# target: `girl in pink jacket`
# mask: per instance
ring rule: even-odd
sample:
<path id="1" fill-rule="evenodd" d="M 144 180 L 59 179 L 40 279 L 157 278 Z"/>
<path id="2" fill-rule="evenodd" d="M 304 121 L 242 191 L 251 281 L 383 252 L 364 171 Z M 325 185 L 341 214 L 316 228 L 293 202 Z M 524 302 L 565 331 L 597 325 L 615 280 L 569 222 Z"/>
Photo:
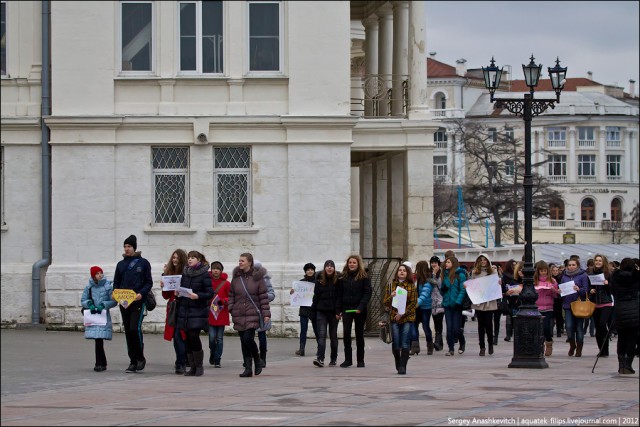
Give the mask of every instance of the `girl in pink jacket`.
<path id="1" fill-rule="evenodd" d="M 550 274 L 548 265 L 545 261 L 540 261 L 535 264 L 534 282 L 534 286 L 538 296 L 536 304 L 543 317 L 543 332 L 545 339 L 545 350 L 544 355 L 547 357 L 552 355 L 553 335 L 553 326 L 554 318 L 553 309 L 554 299 L 559 297 L 560 291 L 557 282 Z"/>

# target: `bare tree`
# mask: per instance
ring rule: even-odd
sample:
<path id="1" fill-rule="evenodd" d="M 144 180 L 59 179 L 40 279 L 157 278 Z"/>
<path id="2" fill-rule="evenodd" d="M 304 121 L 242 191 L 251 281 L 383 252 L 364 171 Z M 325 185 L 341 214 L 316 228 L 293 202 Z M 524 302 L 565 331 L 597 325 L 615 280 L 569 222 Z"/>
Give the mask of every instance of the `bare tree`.
<path id="1" fill-rule="evenodd" d="M 455 187 L 440 180 L 435 180 L 433 185 L 434 203 L 434 228 L 436 229 L 451 223 L 453 219 L 457 217 L 457 199 Z"/>
<path id="2" fill-rule="evenodd" d="M 517 212 L 524 209 L 524 190 L 522 184 L 524 168 L 524 147 L 520 140 L 515 138 L 506 126 L 499 129 L 489 128 L 483 123 L 461 120 L 453 121 L 455 136 L 455 150 L 466 156 L 466 182 L 463 188 L 464 202 L 477 220 L 491 219 L 494 224 L 494 237 L 496 246 L 500 246 L 505 226 L 511 221 L 506 219 L 510 214 L 517 221 Z M 533 172 L 533 218 L 548 217 L 550 204 L 561 199 L 560 193 L 552 189 L 547 180 Z M 514 229 L 514 241 L 518 241 L 517 222 Z M 532 164 L 534 170 L 541 163 Z"/>

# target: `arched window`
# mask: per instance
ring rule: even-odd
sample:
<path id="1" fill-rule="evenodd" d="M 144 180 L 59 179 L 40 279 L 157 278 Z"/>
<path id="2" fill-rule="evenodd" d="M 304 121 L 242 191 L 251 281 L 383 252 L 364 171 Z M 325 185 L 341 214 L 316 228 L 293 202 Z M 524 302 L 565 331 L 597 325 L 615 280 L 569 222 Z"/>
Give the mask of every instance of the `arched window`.
<path id="1" fill-rule="evenodd" d="M 565 214 L 564 205 L 563 201 L 555 201 L 551 203 L 550 208 L 550 220 L 564 220 L 565 218 Z"/>
<path id="2" fill-rule="evenodd" d="M 595 203 L 593 199 L 589 198 L 585 198 L 581 204 L 581 221 L 595 221 Z"/>
<path id="3" fill-rule="evenodd" d="M 446 109 L 446 97 L 444 93 L 440 92 L 439 91 L 436 95 L 435 100 L 435 109 Z"/>
<path id="4" fill-rule="evenodd" d="M 611 213 L 611 221 L 621 222 L 622 220 L 622 203 L 620 199 L 618 198 L 614 198 L 611 203 L 611 209 L 610 207 Z"/>

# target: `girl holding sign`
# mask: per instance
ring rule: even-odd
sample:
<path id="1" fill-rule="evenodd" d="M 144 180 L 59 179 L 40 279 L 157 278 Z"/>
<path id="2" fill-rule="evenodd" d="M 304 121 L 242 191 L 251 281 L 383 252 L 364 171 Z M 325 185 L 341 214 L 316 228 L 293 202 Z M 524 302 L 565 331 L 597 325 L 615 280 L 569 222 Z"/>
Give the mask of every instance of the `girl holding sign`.
<path id="1" fill-rule="evenodd" d="M 570 346 L 568 354 L 570 356 L 581 357 L 584 340 L 584 324 L 583 319 L 574 317 L 571 308 L 571 302 L 576 301 L 578 298 L 585 299 L 588 290 L 589 280 L 585 271 L 579 267 L 579 261 L 574 258 L 568 260 L 567 266 L 562 275 L 561 283 L 574 282 L 573 289 L 578 292 L 564 296 L 563 308 L 565 312 L 565 326 Z"/>
<path id="2" fill-rule="evenodd" d="M 109 310 L 117 305 L 117 302 L 112 299 L 112 294 L 113 288 L 111 283 L 107 281 L 101 268 L 97 266 L 92 266 L 90 270 L 91 277 L 88 284 L 85 288 L 82 295 L 81 300 L 82 307 L 87 310 L 92 314 L 101 314 L 106 311 L 106 322 L 103 324 L 85 325 L 85 339 L 95 339 L 95 362 L 94 371 L 99 372 L 106 370 L 107 366 L 106 355 L 104 349 L 104 340 L 112 340 L 112 322 Z"/>
<path id="3" fill-rule="evenodd" d="M 536 304 L 543 318 L 543 333 L 545 340 L 545 346 L 544 355 L 547 357 L 552 355 L 554 314 L 553 311 L 554 301 L 561 294 L 557 283 L 550 273 L 549 265 L 544 261 L 540 261 L 535 264 L 534 281 L 534 286 L 538 296 Z"/>
<path id="4" fill-rule="evenodd" d="M 594 265 L 588 269 L 588 276 L 596 276 L 595 280 L 590 280 L 589 291 L 589 296 L 591 301 L 595 302 L 596 307 L 593 313 L 593 320 L 595 323 L 595 333 L 596 339 L 600 353 L 600 357 L 609 357 L 609 343 L 606 337 L 610 326 L 614 303 L 611 294 L 611 289 L 609 285 L 610 274 L 609 263 L 605 255 L 597 254 L 594 257 Z M 604 278 L 603 282 L 596 281 L 601 274 Z"/>
<path id="5" fill-rule="evenodd" d="M 398 374 L 402 375 L 406 374 L 406 368 L 409 357 L 410 337 L 411 330 L 415 319 L 418 295 L 417 289 L 413 281 L 413 274 L 409 266 L 403 264 L 398 267 L 393 282 L 387 286 L 383 302 L 388 312 L 391 323 L 392 345 L 392 351 L 394 356 L 396 369 Z M 394 306 L 393 300 L 402 290 L 406 295 L 406 303 L 403 304 L 399 302 Z"/>
<path id="6" fill-rule="evenodd" d="M 174 290 L 164 290 L 164 283 L 161 278 L 160 285 L 162 292 L 162 297 L 167 301 L 164 334 L 164 339 L 168 341 L 173 341 L 174 349 L 176 355 L 175 368 L 175 374 L 181 375 L 184 374 L 186 365 L 186 345 L 185 341 L 186 335 L 184 336 L 173 326 L 169 325 L 168 318 L 171 304 L 177 304 L 176 300 L 177 296 Z M 176 249 L 172 254 L 168 263 L 164 265 L 163 276 L 173 276 L 182 275 L 183 270 L 187 263 L 187 253 L 182 249 Z"/>
<path id="7" fill-rule="evenodd" d="M 493 355 L 494 351 L 493 346 L 494 342 L 493 335 L 493 316 L 498 307 L 496 299 L 478 304 L 472 304 L 471 308 L 475 310 L 478 322 L 477 323 L 480 351 L 478 356 L 485 356 L 485 333 L 487 338 L 489 355 Z M 497 270 L 491 263 L 487 254 L 480 254 L 476 260 L 472 272 L 472 278 L 475 279 L 481 277 L 497 274 Z"/>

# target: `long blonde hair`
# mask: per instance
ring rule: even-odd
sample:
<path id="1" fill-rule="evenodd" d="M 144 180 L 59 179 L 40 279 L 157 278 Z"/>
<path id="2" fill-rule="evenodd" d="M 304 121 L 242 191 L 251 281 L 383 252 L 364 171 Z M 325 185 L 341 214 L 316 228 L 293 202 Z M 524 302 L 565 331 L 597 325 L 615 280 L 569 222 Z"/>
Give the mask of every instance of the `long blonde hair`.
<path id="1" fill-rule="evenodd" d="M 367 275 L 362 258 L 357 254 L 351 254 L 347 259 L 343 268 L 342 273 L 343 276 L 348 276 L 349 272 L 348 264 L 350 259 L 356 259 L 358 267 L 357 268 L 357 272 L 354 280 L 360 280 L 368 277 Z"/>

